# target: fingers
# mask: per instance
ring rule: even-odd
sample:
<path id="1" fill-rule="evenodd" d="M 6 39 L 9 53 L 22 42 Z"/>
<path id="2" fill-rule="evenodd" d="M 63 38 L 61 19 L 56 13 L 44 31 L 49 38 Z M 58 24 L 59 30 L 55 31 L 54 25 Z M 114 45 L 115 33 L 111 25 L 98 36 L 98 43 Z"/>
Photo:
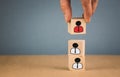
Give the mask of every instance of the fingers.
<path id="1" fill-rule="evenodd" d="M 83 6 L 83 12 L 84 10 L 83 16 L 86 22 L 90 22 L 90 18 L 92 14 L 92 9 L 91 0 L 81 0 L 82 8 Z"/>
<path id="2" fill-rule="evenodd" d="M 93 15 L 96 9 L 98 4 L 98 0 L 92 0 L 92 15 Z"/>
<path id="3" fill-rule="evenodd" d="M 98 0 L 81 0 L 82 8 L 83 6 L 83 12 L 84 10 L 83 16 L 86 22 L 90 22 L 90 19 L 91 17 L 94 13 L 96 9 L 98 4 Z M 72 17 L 72 11 L 71 7 L 70 0 L 60 0 L 60 4 L 62 11 L 63 11 L 66 22 L 70 22 L 70 21 Z"/>
<path id="4" fill-rule="evenodd" d="M 70 0 L 60 0 L 60 4 L 62 11 L 63 11 L 66 22 L 70 22 L 72 15 L 72 11 L 70 3 Z"/>

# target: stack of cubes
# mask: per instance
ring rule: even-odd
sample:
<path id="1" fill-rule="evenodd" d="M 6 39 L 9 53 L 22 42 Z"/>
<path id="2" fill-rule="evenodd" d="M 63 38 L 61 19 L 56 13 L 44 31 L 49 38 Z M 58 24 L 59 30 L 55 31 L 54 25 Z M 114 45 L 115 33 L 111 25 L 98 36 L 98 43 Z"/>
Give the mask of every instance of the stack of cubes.
<path id="1" fill-rule="evenodd" d="M 85 40 L 69 40 L 68 43 L 68 66 L 69 70 L 85 70 Z M 86 34 L 86 23 L 84 19 L 82 18 L 72 18 L 70 23 L 68 23 L 68 32 L 73 35 L 80 34 Z"/>

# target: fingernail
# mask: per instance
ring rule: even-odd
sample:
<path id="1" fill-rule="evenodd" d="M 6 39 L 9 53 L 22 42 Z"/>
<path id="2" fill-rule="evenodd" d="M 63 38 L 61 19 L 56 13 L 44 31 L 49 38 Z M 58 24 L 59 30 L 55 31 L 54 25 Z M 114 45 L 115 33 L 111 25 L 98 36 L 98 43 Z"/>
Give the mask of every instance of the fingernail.
<path id="1" fill-rule="evenodd" d="M 67 23 L 70 22 L 70 19 L 68 15 L 65 15 L 65 20 Z"/>
<path id="2" fill-rule="evenodd" d="M 86 23 L 89 23 L 90 22 L 90 18 L 85 18 Z"/>

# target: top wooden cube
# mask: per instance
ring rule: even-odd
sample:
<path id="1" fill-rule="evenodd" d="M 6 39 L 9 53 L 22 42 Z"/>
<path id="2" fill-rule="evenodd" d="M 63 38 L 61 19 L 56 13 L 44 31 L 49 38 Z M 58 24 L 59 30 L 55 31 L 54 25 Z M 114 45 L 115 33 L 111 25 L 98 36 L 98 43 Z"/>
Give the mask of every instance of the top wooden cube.
<path id="1" fill-rule="evenodd" d="M 84 19 L 85 18 L 72 18 L 70 23 L 68 23 L 68 32 L 71 34 L 86 34 L 86 23 Z"/>

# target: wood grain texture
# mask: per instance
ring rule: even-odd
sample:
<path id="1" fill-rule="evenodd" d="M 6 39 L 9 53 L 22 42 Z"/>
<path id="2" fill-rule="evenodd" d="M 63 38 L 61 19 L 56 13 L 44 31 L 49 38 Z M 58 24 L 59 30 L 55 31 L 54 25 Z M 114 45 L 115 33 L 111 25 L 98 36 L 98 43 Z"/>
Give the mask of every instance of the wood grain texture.
<path id="1" fill-rule="evenodd" d="M 70 71 L 67 69 L 68 65 L 67 66 L 68 56 L 66 55 L 28 55 L 30 56 L 25 55 L 21 55 L 17 56 L 18 55 L 11 56 L 7 56 L 7 55 L 5 56 L 0 56 L 0 77 L 120 77 L 120 55 L 87 55 L 86 58 L 86 70 L 84 71 Z"/>

